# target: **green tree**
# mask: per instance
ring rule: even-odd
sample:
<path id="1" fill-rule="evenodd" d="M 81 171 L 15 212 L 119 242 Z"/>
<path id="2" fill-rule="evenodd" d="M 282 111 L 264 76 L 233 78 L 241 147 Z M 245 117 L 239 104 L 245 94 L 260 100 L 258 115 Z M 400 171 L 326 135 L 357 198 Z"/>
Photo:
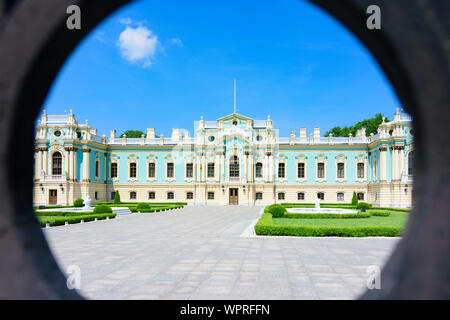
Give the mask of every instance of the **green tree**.
<path id="1" fill-rule="evenodd" d="M 326 137 L 331 134 L 335 137 L 348 137 L 350 133 L 354 136 L 356 135 L 356 131 L 366 127 L 366 136 L 368 136 L 372 133 L 376 134 L 379 126 L 382 122 L 384 117 L 381 113 L 377 113 L 373 118 L 363 120 L 356 123 L 355 125 L 348 127 L 347 126 L 342 128 L 338 126 L 334 127 L 326 132 L 325 135 Z M 387 123 L 389 121 L 386 117 Z"/>
<path id="2" fill-rule="evenodd" d="M 114 195 L 114 199 L 113 203 L 116 204 L 122 203 L 121 202 L 119 192 L 120 191 L 116 190 Z"/>
<path id="3" fill-rule="evenodd" d="M 358 200 L 355 190 L 353 193 L 352 202 L 351 200 L 352 205 L 357 206 L 358 204 Z"/>
<path id="4" fill-rule="evenodd" d="M 126 131 L 120 135 L 120 138 L 122 138 L 125 134 L 127 138 L 139 138 L 143 135 L 145 136 L 144 132 L 143 132 L 139 130 L 128 130 Z"/>

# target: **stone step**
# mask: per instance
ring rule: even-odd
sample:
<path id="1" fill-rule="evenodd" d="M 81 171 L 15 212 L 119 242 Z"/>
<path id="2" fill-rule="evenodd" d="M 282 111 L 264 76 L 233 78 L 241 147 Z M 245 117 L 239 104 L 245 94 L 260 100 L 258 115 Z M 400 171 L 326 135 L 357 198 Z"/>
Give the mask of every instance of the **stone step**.
<path id="1" fill-rule="evenodd" d="M 127 207 L 113 207 L 111 208 L 114 214 L 115 213 L 117 215 L 122 215 L 131 214 L 131 212 L 129 208 Z"/>

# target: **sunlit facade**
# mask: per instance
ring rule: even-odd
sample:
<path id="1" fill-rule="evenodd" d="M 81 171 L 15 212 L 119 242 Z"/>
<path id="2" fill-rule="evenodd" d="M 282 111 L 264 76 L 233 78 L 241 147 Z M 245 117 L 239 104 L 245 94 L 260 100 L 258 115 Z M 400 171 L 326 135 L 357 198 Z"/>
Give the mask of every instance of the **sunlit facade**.
<path id="1" fill-rule="evenodd" d="M 380 124 L 377 134 L 366 137 L 365 129 L 360 129 L 354 137 L 322 137 L 318 128 L 308 135 L 305 128 L 300 128 L 298 136 L 293 130 L 290 137 L 279 137 L 278 132 L 269 116 L 266 120 L 256 120 L 234 113 L 214 121 L 195 121 L 194 137 L 187 130 L 174 128 L 171 137 L 155 136 L 155 128 L 148 128 L 146 134 L 140 138 L 117 137 L 113 129 L 109 137 L 97 135 L 97 130 L 91 127 L 89 123 L 78 123 L 72 113 L 64 115 L 51 115 L 43 114 L 36 127 L 35 153 L 35 176 L 34 199 L 36 205 L 72 204 L 75 199 L 90 196 L 93 203 L 112 200 L 117 190 L 123 202 L 186 202 L 193 205 L 254 205 L 289 202 L 302 203 L 314 203 L 317 197 L 324 203 L 350 203 L 354 191 L 359 199 L 378 206 L 411 207 L 413 143 L 411 117 L 397 109 L 393 121 Z"/>

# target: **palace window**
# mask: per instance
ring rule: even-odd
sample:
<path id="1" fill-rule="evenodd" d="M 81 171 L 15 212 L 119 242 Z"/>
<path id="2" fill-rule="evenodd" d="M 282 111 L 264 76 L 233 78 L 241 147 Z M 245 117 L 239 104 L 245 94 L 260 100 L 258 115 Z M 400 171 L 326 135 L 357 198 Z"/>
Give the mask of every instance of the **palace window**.
<path id="1" fill-rule="evenodd" d="M 413 165 L 414 151 L 410 151 L 408 154 L 408 175 L 412 175 L 413 173 Z"/>
<path id="2" fill-rule="evenodd" d="M 214 171 L 215 167 L 214 163 L 208 163 L 207 168 L 207 177 L 210 178 L 214 178 Z"/>
<path id="3" fill-rule="evenodd" d="M 262 200 L 263 199 L 263 195 L 262 192 L 257 192 L 255 195 L 255 199 L 258 200 Z"/>
<path id="4" fill-rule="evenodd" d="M 111 192 L 111 200 L 114 200 L 115 196 L 115 192 L 113 192 L 115 191 Z"/>
<path id="5" fill-rule="evenodd" d="M 117 163 L 111 163 L 111 170 L 110 174 L 111 178 L 117 178 L 118 170 L 118 168 Z"/>
<path id="6" fill-rule="evenodd" d="M 255 169 L 255 177 L 258 178 L 262 178 L 263 176 L 262 170 L 263 166 L 263 164 L 259 162 L 257 164 L 256 162 Z"/>
<path id="7" fill-rule="evenodd" d="M 155 178 L 156 171 L 156 167 L 154 162 L 150 162 L 149 164 L 148 162 L 148 177 L 151 178 Z"/>
<path id="8" fill-rule="evenodd" d="M 214 192 L 208 192 L 208 195 L 207 193 L 208 200 L 214 200 Z"/>
<path id="9" fill-rule="evenodd" d="M 338 163 L 337 166 L 337 178 L 343 179 L 344 177 L 344 163 Z"/>
<path id="10" fill-rule="evenodd" d="M 230 158 L 229 171 L 229 176 L 232 177 L 239 177 L 239 159 L 237 156 L 233 156 Z"/>
<path id="11" fill-rule="evenodd" d="M 344 199 L 344 193 L 340 192 L 338 193 L 337 194 L 337 200 L 339 201 L 343 201 Z"/>
<path id="12" fill-rule="evenodd" d="M 305 178 L 305 163 L 298 163 L 297 166 L 297 177 L 300 178 Z"/>
<path id="13" fill-rule="evenodd" d="M 129 168 L 129 177 L 132 178 L 136 178 L 137 170 L 137 164 L 135 163 L 130 163 Z"/>
<path id="14" fill-rule="evenodd" d="M 62 156 L 60 152 L 54 152 L 52 156 L 52 175 L 62 175 Z"/>
<path id="15" fill-rule="evenodd" d="M 364 178 L 364 175 L 365 167 L 364 163 L 358 163 L 357 166 L 357 178 L 361 178 L 360 179 Z"/>
<path id="16" fill-rule="evenodd" d="M 155 199 L 155 192 L 149 192 L 148 195 L 148 199 Z"/>
<path id="17" fill-rule="evenodd" d="M 167 199 L 174 199 L 174 193 L 172 192 L 168 192 L 167 195 Z"/>
<path id="18" fill-rule="evenodd" d="M 185 169 L 186 170 L 185 174 L 186 178 L 193 178 L 193 164 L 191 163 L 187 163 Z"/>
<path id="19" fill-rule="evenodd" d="M 191 200 L 193 199 L 193 192 L 187 192 L 186 195 L 186 199 Z"/>
<path id="20" fill-rule="evenodd" d="M 317 178 L 322 179 L 325 177 L 325 164 L 323 163 L 318 163 L 317 166 Z"/>
<path id="21" fill-rule="evenodd" d="M 304 200 L 305 198 L 305 194 L 302 192 L 298 192 L 297 195 L 297 199 L 300 200 Z"/>
<path id="22" fill-rule="evenodd" d="M 98 193 L 96 190 L 94 193 L 94 199 L 97 200 L 98 200 Z"/>
<path id="23" fill-rule="evenodd" d="M 358 200 L 364 200 L 364 193 L 357 193 L 357 196 Z"/>
<path id="24" fill-rule="evenodd" d="M 285 163 L 279 163 L 278 166 L 278 178 L 285 178 Z"/>
<path id="25" fill-rule="evenodd" d="M 170 163 L 172 162 L 168 163 L 167 164 L 167 178 L 173 178 L 174 176 L 174 163 Z"/>
<path id="26" fill-rule="evenodd" d="M 135 200 L 137 197 L 137 193 L 135 191 L 131 191 L 133 192 L 130 192 L 130 198 L 131 200 Z"/>
<path id="27" fill-rule="evenodd" d="M 283 192 L 279 192 L 278 195 L 278 200 L 285 200 L 285 193 Z"/>
<path id="28" fill-rule="evenodd" d="M 317 192 L 317 198 L 321 200 L 324 200 L 324 193 L 323 192 L 319 192 L 318 194 Z"/>
<path id="29" fill-rule="evenodd" d="M 97 177 L 98 179 L 99 175 L 99 160 L 96 160 L 95 163 L 95 177 Z"/>

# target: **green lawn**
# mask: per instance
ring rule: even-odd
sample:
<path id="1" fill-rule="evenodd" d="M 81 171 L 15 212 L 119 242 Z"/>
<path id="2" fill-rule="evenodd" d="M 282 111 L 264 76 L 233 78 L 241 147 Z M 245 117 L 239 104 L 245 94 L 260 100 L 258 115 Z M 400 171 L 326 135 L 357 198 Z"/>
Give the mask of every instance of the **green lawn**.
<path id="1" fill-rule="evenodd" d="M 285 225 L 308 226 L 325 226 L 344 227 L 367 226 L 386 226 L 403 227 L 408 217 L 407 213 L 391 211 L 389 216 L 385 217 L 379 216 L 372 216 L 368 218 L 342 219 L 302 219 L 280 218 L 273 218 L 273 223 L 276 227 L 278 225 L 282 226 Z M 370 210 L 367 211 L 370 213 Z"/>
<path id="2" fill-rule="evenodd" d="M 350 237 L 384 236 L 393 237 L 400 236 L 409 214 L 410 213 L 398 211 L 394 208 L 390 209 L 386 208 L 382 210 L 375 208 L 372 210 L 367 210 L 367 213 L 372 214 L 387 212 L 391 213 L 387 216 L 377 216 L 346 218 L 326 217 L 316 218 L 309 215 L 306 217 L 295 216 L 291 213 L 289 217 L 272 217 L 271 210 L 269 205 L 255 226 L 255 232 L 257 235 L 278 236 L 310 236 L 316 237 L 327 236 Z"/>

